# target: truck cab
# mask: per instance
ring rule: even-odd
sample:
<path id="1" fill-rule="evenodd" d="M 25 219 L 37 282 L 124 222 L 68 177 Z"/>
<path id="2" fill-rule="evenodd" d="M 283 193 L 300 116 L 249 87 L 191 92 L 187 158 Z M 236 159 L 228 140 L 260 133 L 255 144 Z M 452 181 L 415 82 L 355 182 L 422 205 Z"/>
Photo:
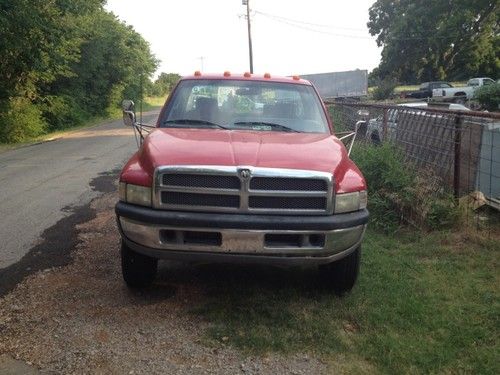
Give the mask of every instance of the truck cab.
<path id="1" fill-rule="evenodd" d="M 404 98 L 417 99 L 425 99 L 433 97 L 433 90 L 438 89 L 450 88 L 452 87 L 449 83 L 445 82 L 438 81 L 436 82 L 426 82 L 422 83 L 416 91 L 404 92 L 402 96 Z"/>
<path id="2" fill-rule="evenodd" d="M 448 101 L 452 101 L 459 104 L 465 104 L 469 100 L 473 98 L 476 90 L 480 87 L 495 84 L 495 82 L 493 79 L 485 77 L 481 77 L 479 78 L 473 78 L 468 81 L 466 86 L 450 88 L 438 88 L 433 90 L 433 98 L 437 100 Z"/>
<path id="3" fill-rule="evenodd" d="M 145 287 L 154 280 L 159 259 L 176 260 L 195 263 L 219 262 L 260 263 L 275 265 L 318 266 L 325 284 L 340 294 L 350 291 L 358 275 L 362 240 L 368 220 L 366 182 L 361 172 L 350 158 L 345 146 L 334 134 L 333 126 L 321 99 L 312 84 L 297 77 L 277 77 L 242 74 L 205 75 L 197 72 L 192 76 L 182 78 L 167 99 L 155 126 L 121 172 L 119 185 L 120 199 L 116 206 L 117 220 L 122 239 L 121 252 L 123 277 L 129 287 Z M 123 116 L 127 123 L 136 126 L 135 115 L 129 105 Z"/>

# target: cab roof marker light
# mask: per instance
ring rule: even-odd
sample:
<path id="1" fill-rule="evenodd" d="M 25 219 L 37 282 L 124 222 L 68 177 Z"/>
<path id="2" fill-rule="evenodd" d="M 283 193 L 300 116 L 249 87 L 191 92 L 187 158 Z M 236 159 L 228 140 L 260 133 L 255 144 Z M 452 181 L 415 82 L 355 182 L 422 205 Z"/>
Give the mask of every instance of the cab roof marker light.
<path id="1" fill-rule="evenodd" d="M 293 78 L 293 80 L 300 80 L 300 76 L 296 75 L 294 75 Z"/>
<path id="2" fill-rule="evenodd" d="M 272 78 L 271 77 L 270 73 L 265 73 L 264 76 L 264 78 L 268 79 Z"/>
<path id="3" fill-rule="evenodd" d="M 198 77 L 201 76 L 201 72 L 199 71 L 195 71 L 194 74 L 194 76 Z"/>
<path id="4" fill-rule="evenodd" d="M 224 77 L 230 77 L 231 75 L 232 74 L 228 71 L 225 71 L 224 73 Z"/>
<path id="5" fill-rule="evenodd" d="M 250 78 L 251 77 L 251 73 L 247 72 L 245 72 L 244 75 L 245 78 Z"/>

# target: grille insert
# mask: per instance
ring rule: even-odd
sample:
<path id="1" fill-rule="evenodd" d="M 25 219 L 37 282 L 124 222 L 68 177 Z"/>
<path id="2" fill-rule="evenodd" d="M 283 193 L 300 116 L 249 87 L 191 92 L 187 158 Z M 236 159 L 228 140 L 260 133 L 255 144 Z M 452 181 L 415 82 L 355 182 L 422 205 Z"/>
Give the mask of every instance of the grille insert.
<path id="1" fill-rule="evenodd" d="M 180 206 L 187 206 L 216 207 L 235 208 L 239 208 L 240 204 L 240 197 L 233 195 L 197 194 L 199 193 L 186 193 L 163 191 L 161 194 L 162 203 L 165 204 Z"/>
<path id="2" fill-rule="evenodd" d="M 266 247 L 277 247 L 275 248 L 284 247 L 293 247 L 298 248 L 303 246 L 305 236 L 300 234 L 273 234 L 269 233 L 265 235 L 264 243 Z"/>
<path id="3" fill-rule="evenodd" d="M 310 209 L 319 210 L 325 210 L 326 206 L 326 198 L 322 197 L 295 197 L 273 196 L 249 196 L 249 207 L 259 209 L 302 209 L 306 210 Z"/>
<path id="4" fill-rule="evenodd" d="M 220 247 L 222 244 L 222 234 L 218 232 L 190 231 L 170 229 L 160 230 L 160 236 L 162 243 L 166 244 L 187 245 L 195 245 L 216 246 Z"/>
<path id="5" fill-rule="evenodd" d="M 204 188 L 223 189 L 240 189 L 240 179 L 236 176 L 207 175 L 191 174 L 163 174 L 163 185 L 169 186 L 190 187 Z"/>
<path id="6" fill-rule="evenodd" d="M 325 180 L 316 179 L 296 178 L 265 177 L 254 177 L 250 183 L 250 190 L 258 190 L 271 191 L 273 190 L 280 191 L 328 191 L 328 186 Z"/>
<path id="7" fill-rule="evenodd" d="M 321 248 L 325 246 L 325 235 L 320 233 L 316 234 L 304 234 L 272 233 L 266 233 L 264 239 L 265 247 L 270 248 L 280 248 L 284 247 L 299 248 L 310 247 Z"/>

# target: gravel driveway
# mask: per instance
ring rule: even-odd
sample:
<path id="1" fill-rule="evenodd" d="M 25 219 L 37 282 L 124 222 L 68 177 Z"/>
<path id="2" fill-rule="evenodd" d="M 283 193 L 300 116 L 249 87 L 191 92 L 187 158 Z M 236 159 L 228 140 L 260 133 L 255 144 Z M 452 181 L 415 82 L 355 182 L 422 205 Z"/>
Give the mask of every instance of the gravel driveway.
<path id="1" fill-rule="evenodd" d="M 91 207 L 96 214 L 94 219 L 77 227 L 79 243 L 72 253 L 72 261 L 68 266 L 41 271 L 28 277 L 9 294 L 0 299 L 0 356 L 7 355 L 30 365 L 44 373 L 189 374 L 233 374 L 237 373 L 256 374 L 315 374 L 328 372 L 327 364 L 306 354 L 287 356 L 270 354 L 259 357 L 245 355 L 225 345 L 223 339 L 217 347 L 208 347 L 203 340 L 203 333 L 210 324 L 191 312 L 193 305 L 203 301 L 205 294 L 203 284 L 194 276 L 190 267 L 162 264 L 158 281 L 151 288 L 141 292 L 132 292 L 126 288 L 121 278 L 119 259 L 119 235 L 116 228 L 113 206 L 116 201 L 116 193 L 106 193 L 92 202 Z"/>

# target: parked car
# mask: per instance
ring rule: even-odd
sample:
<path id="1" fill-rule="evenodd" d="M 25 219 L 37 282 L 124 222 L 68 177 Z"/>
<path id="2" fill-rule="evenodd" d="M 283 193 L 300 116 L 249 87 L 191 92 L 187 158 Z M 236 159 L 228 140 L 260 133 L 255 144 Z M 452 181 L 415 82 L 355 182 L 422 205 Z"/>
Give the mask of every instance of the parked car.
<path id="1" fill-rule="evenodd" d="M 437 89 L 452 88 L 452 85 L 446 82 L 436 81 L 438 82 L 426 82 L 421 84 L 418 90 L 415 91 L 403 92 L 401 97 L 406 98 L 420 99 L 431 98 L 433 95 L 433 90 Z"/>
<path id="2" fill-rule="evenodd" d="M 379 144 L 384 141 L 383 120 L 383 116 L 381 115 L 376 118 L 370 119 L 366 125 L 366 138 L 375 144 Z M 441 105 L 431 104 L 424 102 L 414 102 L 408 103 L 398 104 L 398 107 L 402 107 L 418 108 L 437 108 L 461 111 L 470 111 L 470 109 L 460 104 L 452 103 L 448 103 Z M 398 124 L 400 110 L 393 108 L 387 111 L 387 135 L 388 139 L 392 139 L 395 135 Z M 423 111 L 418 115 L 432 116 L 436 116 L 436 115 Z M 360 127 L 362 124 L 358 124 Z"/>
<path id="3" fill-rule="evenodd" d="M 437 100 L 451 101 L 462 104 L 469 100 L 473 98 L 475 92 L 479 87 L 492 84 L 496 84 L 494 80 L 490 78 L 473 78 L 468 81 L 467 86 L 463 87 L 445 88 L 437 88 L 433 90 L 433 98 Z"/>
<path id="4" fill-rule="evenodd" d="M 156 277 L 158 258 L 190 262 L 238 262 L 277 265 L 319 266 L 325 285 L 340 294 L 350 291 L 356 280 L 360 262 L 361 244 L 368 219 L 366 182 L 362 174 L 350 158 L 343 143 L 334 135 L 332 123 L 317 92 L 311 83 L 298 77 L 274 78 L 269 75 L 205 75 L 197 72 L 192 76 L 182 78 L 163 107 L 156 125 L 122 170 L 119 184 L 120 200 L 116 207 L 117 220 L 122 239 L 121 254 L 123 278 L 129 287 L 144 287 Z M 140 130 L 130 101 L 124 101 L 124 121 Z M 263 105 L 249 105 L 245 97 Z M 208 93 L 208 97 L 199 97 L 198 92 Z"/>

